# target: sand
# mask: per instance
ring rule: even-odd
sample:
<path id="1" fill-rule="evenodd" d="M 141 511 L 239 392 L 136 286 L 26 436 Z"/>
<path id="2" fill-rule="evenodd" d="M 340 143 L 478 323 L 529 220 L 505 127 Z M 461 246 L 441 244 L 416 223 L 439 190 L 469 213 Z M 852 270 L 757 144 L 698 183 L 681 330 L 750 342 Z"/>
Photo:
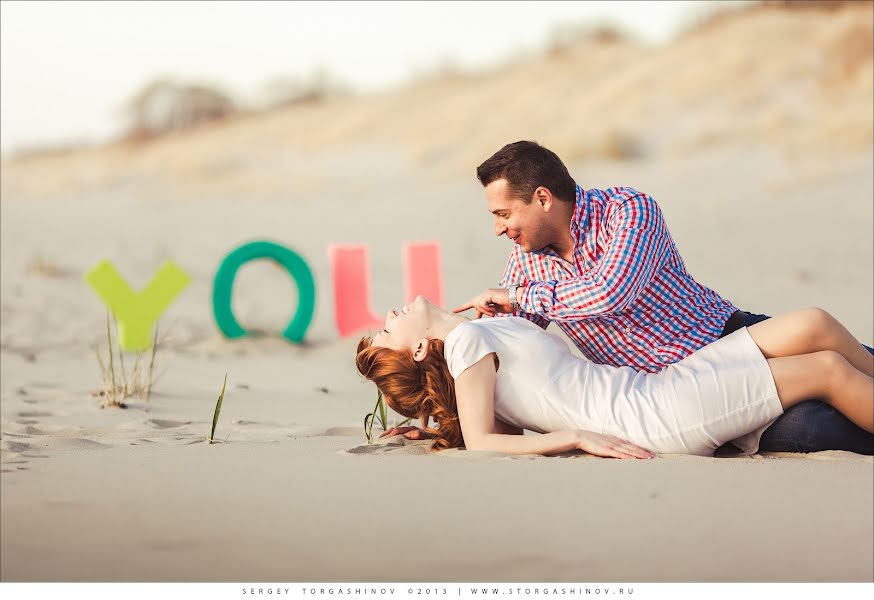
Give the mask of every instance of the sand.
<path id="1" fill-rule="evenodd" d="M 400 247 L 405 240 L 439 240 L 449 308 L 498 281 L 510 245 L 496 237 L 473 168 L 496 146 L 490 132 L 468 147 L 454 135 L 465 123 L 452 121 L 443 140 L 423 135 L 429 145 L 448 148 L 447 161 L 429 160 L 395 138 L 350 134 L 341 127 L 366 105 L 418 107 L 421 86 L 343 105 L 320 107 L 327 132 L 308 150 L 286 142 L 290 132 L 275 125 L 314 118 L 281 111 L 129 148 L 118 147 L 3 163 L 0 239 L 0 575 L 3 581 L 866 581 L 874 580 L 874 473 L 872 457 L 837 451 L 721 458 L 661 456 L 651 461 L 606 460 L 575 453 L 554 457 L 516 456 L 455 450 L 432 456 L 426 443 L 384 439 L 368 446 L 361 423 L 375 400 L 374 388 L 354 372 L 355 338 L 336 334 L 327 248 L 330 242 L 369 244 L 373 283 L 371 306 L 381 313 L 404 302 Z M 818 143 L 788 154 L 747 120 L 752 132 L 685 149 L 679 144 L 638 157 L 568 154 L 569 169 L 583 187 L 632 186 L 655 197 L 691 274 L 745 310 L 773 314 L 810 305 L 826 308 L 868 345 L 874 336 L 872 254 L 874 235 L 870 94 L 862 76 L 843 112 L 831 116 L 856 128 L 865 144 L 815 129 L 797 135 Z M 211 318 L 211 282 L 222 258 L 239 244 L 267 238 L 296 249 L 314 269 L 318 293 L 316 317 L 303 345 L 295 346 L 273 336 L 231 342 L 222 338 Z M 136 288 L 144 285 L 165 259 L 172 258 L 193 280 L 162 318 L 154 389 L 149 402 L 131 398 L 126 409 L 99 407 L 96 343 L 106 352 L 104 308 L 81 275 L 106 256 Z M 293 311 L 297 291 L 281 270 L 267 262 L 244 266 L 237 281 L 234 308 L 244 326 L 271 332 L 282 330 Z M 681 61 L 702 37 L 724 47 L 735 20 L 664 49 L 661 60 Z M 526 136 L 562 148 L 558 125 L 529 116 Z M 485 94 L 489 76 L 465 85 L 453 79 L 428 84 L 451 94 Z M 814 27 L 795 13 L 777 23 L 765 12 L 745 27 Z M 224 373 L 229 380 L 214 444 L 205 444 Z M 381 118 L 385 131 L 402 128 L 419 107 Z M 493 78 L 526 78 L 524 63 Z M 458 114 L 478 110 L 467 99 Z M 703 117 L 687 126 L 704 132 Z"/>

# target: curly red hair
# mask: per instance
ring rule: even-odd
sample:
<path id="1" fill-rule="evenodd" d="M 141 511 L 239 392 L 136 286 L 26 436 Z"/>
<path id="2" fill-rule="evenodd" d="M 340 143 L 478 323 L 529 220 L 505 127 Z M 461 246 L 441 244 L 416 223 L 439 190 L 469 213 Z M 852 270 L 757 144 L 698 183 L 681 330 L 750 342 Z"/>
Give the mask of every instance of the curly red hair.
<path id="1" fill-rule="evenodd" d="M 384 347 L 373 347 L 371 337 L 364 336 L 359 342 L 356 354 L 356 367 L 363 376 L 374 382 L 391 408 L 401 416 L 421 420 L 421 428 L 434 436 L 433 451 L 465 446 L 457 412 L 454 382 L 444 356 L 444 344 L 441 340 L 429 339 L 429 350 L 424 360 L 416 363 L 410 350 L 396 350 Z M 438 428 L 428 427 L 429 418 L 433 418 Z"/>

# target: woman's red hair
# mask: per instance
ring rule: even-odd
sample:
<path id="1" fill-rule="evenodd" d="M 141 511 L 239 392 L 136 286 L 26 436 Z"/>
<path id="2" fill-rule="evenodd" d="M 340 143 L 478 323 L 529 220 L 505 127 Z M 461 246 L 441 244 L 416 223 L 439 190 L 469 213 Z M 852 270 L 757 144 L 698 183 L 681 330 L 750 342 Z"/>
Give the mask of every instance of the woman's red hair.
<path id="1" fill-rule="evenodd" d="M 421 428 L 434 436 L 432 451 L 464 446 L 464 441 L 457 413 L 454 380 L 449 371 L 444 355 L 444 345 L 441 340 L 429 339 L 429 348 L 426 358 L 416 363 L 410 350 L 396 350 L 384 347 L 373 347 L 371 337 L 363 337 L 359 342 L 356 355 L 356 367 L 363 376 L 374 382 L 391 408 L 401 416 L 421 420 Z M 433 418 L 438 428 L 428 427 L 429 418 Z"/>

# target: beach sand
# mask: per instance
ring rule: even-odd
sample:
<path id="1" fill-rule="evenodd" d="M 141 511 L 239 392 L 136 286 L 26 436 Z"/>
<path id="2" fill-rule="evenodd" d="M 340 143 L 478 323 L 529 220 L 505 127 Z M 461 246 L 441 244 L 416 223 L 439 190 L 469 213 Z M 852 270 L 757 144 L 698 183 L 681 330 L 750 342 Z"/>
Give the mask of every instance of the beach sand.
<path id="1" fill-rule="evenodd" d="M 498 146 L 488 134 L 477 138 L 476 154 L 452 136 L 464 123 L 447 126 L 445 162 L 389 139 L 345 144 L 339 132 L 376 99 L 322 109 L 326 132 L 308 151 L 272 127 L 291 113 L 244 120 L 135 147 L 118 147 L 4 163 L 0 229 L 0 580 L 15 581 L 870 581 L 874 578 L 874 460 L 841 451 L 716 458 L 662 456 L 648 462 L 600 459 L 577 453 L 551 457 L 453 451 L 432 455 L 427 443 L 384 438 L 367 445 L 362 424 L 375 401 L 375 389 L 354 371 L 356 337 L 342 338 L 336 332 L 327 248 L 330 243 L 367 243 L 372 275 L 371 306 L 379 314 L 404 303 L 400 245 L 407 240 L 440 241 L 447 309 L 498 281 L 511 245 L 496 237 L 473 168 Z M 682 144 L 636 158 L 580 155 L 568 157 L 569 170 L 583 187 L 633 186 L 657 199 L 690 274 L 745 310 L 773 314 L 812 305 L 827 309 L 870 346 L 874 324 L 872 148 L 869 132 L 871 94 L 863 73 L 858 94 L 833 121 L 854 124 L 866 143 L 826 148 L 817 143 L 793 155 L 752 134 L 683 149 Z M 223 340 L 212 319 L 210 297 L 214 274 L 226 253 L 254 238 L 285 244 L 307 258 L 317 280 L 317 311 L 305 343 L 297 346 L 271 335 L 236 341 Z M 134 288 L 143 287 L 165 259 L 173 259 L 193 280 L 161 318 L 154 390 L 148 402 L 132 398 L 125 409 L 99 407 L 100 373 L 93 345 L 106 352 L 104 306 L 81 277 L 102 258 L 110 258 Z M 282 269 L 264 262 L 246 265 L 237 279 L 233 306 L 243 326 L 269 332 L 282 331 L 294 309 L 297 291 Z M 526 136 L 561 151 L 558 130 L 529 117 Z M 225 372 L 228 382 L 214 444 L 205 444 Z M 383 97 L 413 104 L 425 92 L 416 88 Z M 822 140 L 819 124 L 794 139 Z M 458 82 L 448 79 L 443 89 L 450 96 Z M 385 130 L 402 126 L 385 116 Z"/>

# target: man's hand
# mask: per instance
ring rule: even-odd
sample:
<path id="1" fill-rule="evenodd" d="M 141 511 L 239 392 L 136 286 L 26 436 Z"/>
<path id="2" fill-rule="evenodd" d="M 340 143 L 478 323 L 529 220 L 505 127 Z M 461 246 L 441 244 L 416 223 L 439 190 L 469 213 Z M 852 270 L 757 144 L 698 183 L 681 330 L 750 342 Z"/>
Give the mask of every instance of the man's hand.
<path id="1" fill-rule="evenodd" d="M 484 315 L 493 316 L 498 312 L 505 313 L 511 313 L 513 312 L 510 302 L 508 289 L 503 288 L 490 288 L 453 310 L 455 314 L 475 307 L 477 313 L 476 318 L 479 319 Z"/>
<path id="2" fill-rule="evenodd" d="M 429 439 L 434 437 L 433 435 L 419 428 L 411 426 L 406 426 L 402 427 L 393 427 L 382 433 L 379 437 L 395 436 L 402 433 L 405 438 L 414 440 L 425 439 Z"/>
<path id="3" fill-rule="evenodd" d="M 578 448 L 590 454 L 603 457 L 624 458 L 638 458 L 643 459 L 654 458 L 655 454 L 649 451 L 624 440 L 612 436 L 599 434 L 593 432 L 581 430 L 577 432 L 579 443 Z"/>

